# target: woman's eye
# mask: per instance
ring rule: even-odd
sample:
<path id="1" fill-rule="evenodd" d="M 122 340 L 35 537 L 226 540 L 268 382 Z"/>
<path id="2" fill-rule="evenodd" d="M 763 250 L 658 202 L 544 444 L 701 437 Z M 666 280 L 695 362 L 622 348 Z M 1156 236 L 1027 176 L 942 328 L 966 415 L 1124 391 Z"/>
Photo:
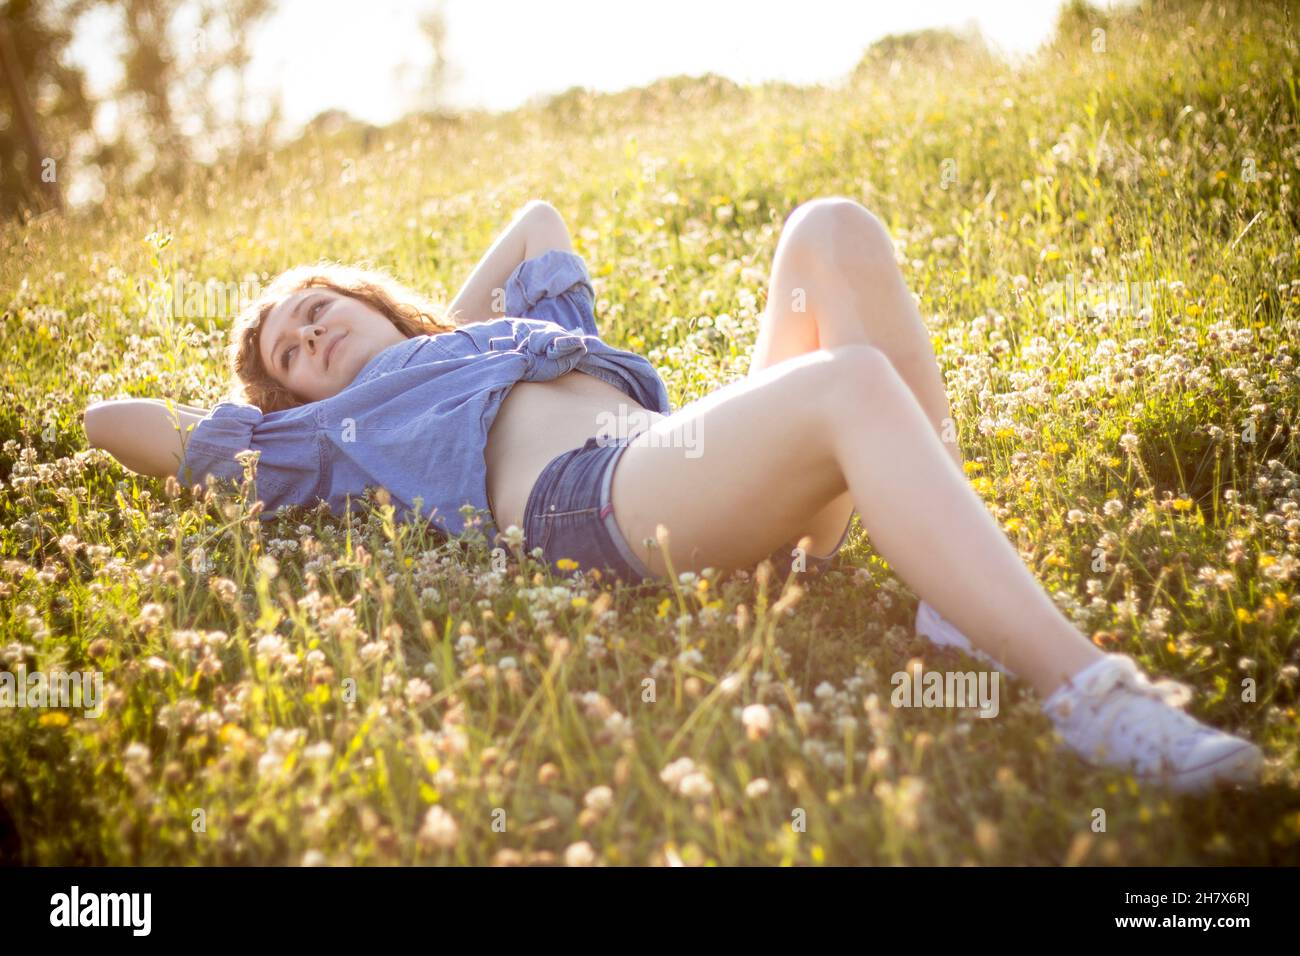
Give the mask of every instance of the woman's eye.
<path id="1" fill-rule="evenodd" d="M 314 320 L 320 309 L 324 307 L 327 303 L 326 299 L 322 297 L 312 304 L 308 310 L 308 318 Z M 290 360 L 291 355 L 297 350 L 297 345 L 283 351 L 282 356 L 282 368 L 287 370 Z"/>

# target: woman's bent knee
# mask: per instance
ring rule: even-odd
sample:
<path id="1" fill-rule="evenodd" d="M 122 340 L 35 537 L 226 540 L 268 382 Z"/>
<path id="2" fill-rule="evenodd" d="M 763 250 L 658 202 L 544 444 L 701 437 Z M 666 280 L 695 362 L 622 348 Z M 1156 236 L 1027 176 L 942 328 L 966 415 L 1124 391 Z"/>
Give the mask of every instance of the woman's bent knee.
<path id="1" fill-rule="evenodd" d="M 887 355 L 880 348 L 867 344 L 847 344 L 828 351 L 827 370 L 828 386 L 825 390 L 827 412 L 836 423 L 840 422 L 845 413 L 857 415 L 887 411 L 902 402 L 915 400 L 907 385 Z"/>
<path id="2" fill-rule="evenodd" d="M 879 218 L 859 202 L 846 197 L 823 197 L 802 204 L 791 213 L 785 225 L 783 236 L 793 252 L 803 255 L 811 265 L 842 265 L 844 255 L 850 255 L 859 267 L 864 261 L 890 269 L 896 265 L 894 246 L 888 231 Z"/>

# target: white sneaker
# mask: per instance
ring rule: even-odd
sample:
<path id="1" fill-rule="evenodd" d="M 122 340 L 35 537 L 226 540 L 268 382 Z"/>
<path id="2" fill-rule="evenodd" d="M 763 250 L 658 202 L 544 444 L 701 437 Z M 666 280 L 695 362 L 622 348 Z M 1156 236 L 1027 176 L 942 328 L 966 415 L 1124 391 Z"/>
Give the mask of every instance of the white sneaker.
<path id="1" fill-rule="evenodd" d="M 1070 678 L 1049 696 L 1043 706 L 1067 745 L 1087 761 L 1119 767 L 1133 773 L 1142 782 L 1169 786 L 1177 792 L 1200 792 L 1223 782 L 1255 784 L 1263 753 L 1251 742 L 1204 724 L 1179 709 L 1190 699 L 1190 687 L 1172 680 L 1152 682 L 1129 655 L 1111 653 Z"/>
<path id="2" fill-rule="evenodd" d="M 916 632 L 936 645 L 956 648 L 998 669 L 1010 677 L 1014 677 L 1016 673 L 985 652 L 975 649 L 968 638 L 924 600 L 919 600 L 915 624 Z"/>

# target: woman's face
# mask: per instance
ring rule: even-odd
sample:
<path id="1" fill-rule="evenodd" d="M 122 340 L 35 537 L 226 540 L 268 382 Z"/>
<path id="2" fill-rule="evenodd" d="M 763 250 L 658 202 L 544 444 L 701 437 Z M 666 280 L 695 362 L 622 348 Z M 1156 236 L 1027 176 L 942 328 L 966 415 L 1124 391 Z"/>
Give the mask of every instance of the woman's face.
<path id="1" fill-rule="evenodd" d="M 273 308 L 264 321 L 259 339 L 260 357 L 270 376 L 306 403 L 333 396 L 349 385 L 370 359 L 389 346 L 402 342 L 406 338 L 390 320 L 367 303 L 327 288 L 314 287 L 301 290 L 287 297 Z"/>

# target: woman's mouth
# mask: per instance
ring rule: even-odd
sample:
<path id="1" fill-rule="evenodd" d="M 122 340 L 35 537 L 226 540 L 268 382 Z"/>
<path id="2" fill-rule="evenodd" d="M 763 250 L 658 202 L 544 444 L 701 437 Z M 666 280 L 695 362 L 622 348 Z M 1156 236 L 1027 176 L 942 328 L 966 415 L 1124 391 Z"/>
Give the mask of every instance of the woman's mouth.
<path id="1" fill-rule="evenodd" d="M 325 368 L 328 370 L 330 366 L 331 358 L 335 350 L 339 343 L 348 333 L 344 332 L 337 336 L 328 347 L 324 355 Z"/>

